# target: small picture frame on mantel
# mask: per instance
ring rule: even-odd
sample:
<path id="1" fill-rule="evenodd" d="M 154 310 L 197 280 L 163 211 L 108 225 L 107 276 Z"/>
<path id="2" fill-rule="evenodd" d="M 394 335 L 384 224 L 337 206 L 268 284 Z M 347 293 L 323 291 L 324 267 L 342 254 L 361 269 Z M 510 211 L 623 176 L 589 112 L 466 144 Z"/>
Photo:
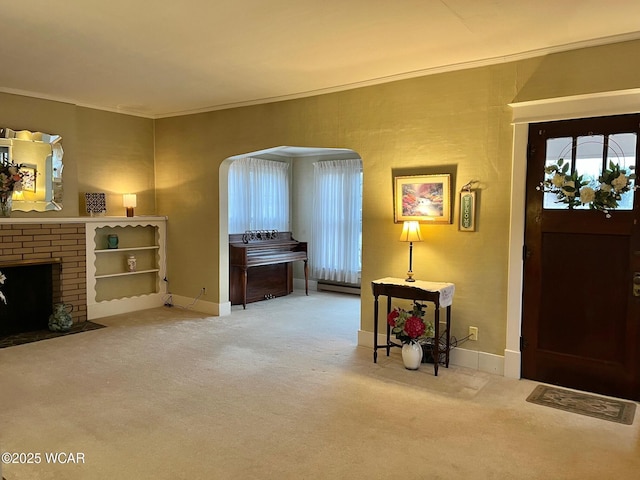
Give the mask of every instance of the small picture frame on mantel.
<path id="1" fill-rule="evenodd" d="M 106 193 L 85 193 L 85 197 L 86 209 L 87 214 L 91 216 L 102 215 L 106 214 Z"/>

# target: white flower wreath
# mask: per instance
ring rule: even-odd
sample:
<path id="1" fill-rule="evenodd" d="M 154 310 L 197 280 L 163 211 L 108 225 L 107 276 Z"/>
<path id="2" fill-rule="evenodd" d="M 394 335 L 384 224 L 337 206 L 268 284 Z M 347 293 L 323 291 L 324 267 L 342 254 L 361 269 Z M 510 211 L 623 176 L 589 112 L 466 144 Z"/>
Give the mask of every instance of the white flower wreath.
<path id="1" fill-rule="evenodd" d="M 623 194 L 638 187 L 632 186 L 632 182 L 636 177 L 635 173 L 627 174 L 627 171 L 610 161 L 609 166 L 598 179 L 597 183 L 592 180 L 583 178 L 577 171 L 569 172 L 570 163 L 566 163 L 562 157 L 555 164 L 545 167 L 544 171 L 547 176 L 537 189 L 557 195 L 556 203 L 565 203 L 571 208 L 583 205 L 588 205 L 590 209 L 604 212 L 609 219 L 610 215 L 609 211 L 617 208 Z M 634 170 L 635 166 L 630 166 L 628 170 Z"/>

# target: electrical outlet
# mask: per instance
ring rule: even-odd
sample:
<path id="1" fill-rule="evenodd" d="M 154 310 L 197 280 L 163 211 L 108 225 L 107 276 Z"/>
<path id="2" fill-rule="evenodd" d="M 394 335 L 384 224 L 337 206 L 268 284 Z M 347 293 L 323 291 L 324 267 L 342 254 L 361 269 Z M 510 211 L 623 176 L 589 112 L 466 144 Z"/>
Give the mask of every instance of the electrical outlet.
<path id="1" fill-rule="evenodd" d="M 470 326 L 469 329 L 468 334 L 469 332 L 469 340 L 476 341 L 478 340 L 478 327 Z"/>

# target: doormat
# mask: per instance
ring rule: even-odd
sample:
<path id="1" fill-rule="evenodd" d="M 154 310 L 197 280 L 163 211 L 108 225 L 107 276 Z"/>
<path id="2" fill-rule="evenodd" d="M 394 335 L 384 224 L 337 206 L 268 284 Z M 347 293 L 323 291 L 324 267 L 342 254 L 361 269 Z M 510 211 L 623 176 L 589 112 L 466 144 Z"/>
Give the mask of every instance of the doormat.
<path id="1" fill-rule="evenodd" d="M 629 425 L 633 424 L 636 407 L 635 403 L 612 399 L 584 393 L 571 391 L 543 385 L 538 385 L 526 400 L 529 402 L 609 421 Z"/>
<path id="2" fill-rule="evenodd" d="M 41 330 L 29 332 L 25 332 L 17 334 L 0 337 L 0 348 L 5 348 L 48 339 L 68 335 L 104 328 L 106 326 L 89 321 L 84 321 L 86 322 L 77 323 L 72 326 L 71 329 L 65 332 L 54 332 L 47 330 Z"/>

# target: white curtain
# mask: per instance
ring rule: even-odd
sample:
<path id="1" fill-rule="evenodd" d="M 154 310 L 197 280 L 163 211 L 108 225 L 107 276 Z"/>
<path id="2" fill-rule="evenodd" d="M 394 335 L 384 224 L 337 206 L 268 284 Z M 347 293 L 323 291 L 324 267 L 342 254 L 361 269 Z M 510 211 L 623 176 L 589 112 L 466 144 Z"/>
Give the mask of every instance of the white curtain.
<path id="1" fill-rule="evenodd" d="M 348 160 L 326 161 L 314 163 L 314 192 L 312 234 L 309 252 L 311 271 L 313 278 L 355 284 L 359 283 L 361 260 L 362 162 L 358 159 Z"/>
<path id="2" fill-rule="evenodd" d="M 235 160 L 229 168 L 229 233 L 242 233 L 248 230 L 271 230 L 290 231 L 289 194 L 289 163 L 273 161 L 249 157 Z"/>

